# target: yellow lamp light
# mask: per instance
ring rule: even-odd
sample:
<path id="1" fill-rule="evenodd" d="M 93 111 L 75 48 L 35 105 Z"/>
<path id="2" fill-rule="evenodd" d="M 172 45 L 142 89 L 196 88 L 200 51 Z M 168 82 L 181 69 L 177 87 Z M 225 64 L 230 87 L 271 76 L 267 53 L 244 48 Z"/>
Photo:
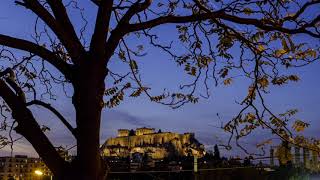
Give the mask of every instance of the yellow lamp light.
<path id="1" fill-rule="evenodd" d="M 35 170 L 35 172 L 34 173 L 39 176 L 42 176 L 43 174 L 43 172 L 39 170 Z"/>

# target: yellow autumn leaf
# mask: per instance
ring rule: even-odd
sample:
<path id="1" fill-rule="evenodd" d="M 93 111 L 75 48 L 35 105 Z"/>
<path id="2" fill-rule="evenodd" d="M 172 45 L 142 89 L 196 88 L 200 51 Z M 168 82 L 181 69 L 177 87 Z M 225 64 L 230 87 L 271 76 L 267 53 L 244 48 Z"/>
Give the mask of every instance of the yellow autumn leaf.
<path id="1" fill-rule="evenodd" d="M 228 79 L 225 79 L 223 83 L 225 84 L 223 85 L 230 85 L 232 83 L 232 79 L 230 78 L 226 78 Z"/>
<path id="2" fill-rule="evenodd" d="M 256 118 L 255 114 L 251 113 L 248 113 L 246 116 L 247 121 L 250 122 L 254 122 L 252 121 L 256 119 Z"/>
<path id="3" fill-rule="evenodd" d="M 303 131 L 303 130 L 309 126 L 309 124 L 304 122 L 300 120 L 296 120 L 298 121 L 295 121 L 292 128 L 296 131 L 299 132 Z"/>
<path id="4" fill-rule="evenodd" d="M 280 57 L 285 54 L 287 53 L 287 51 L 283 49 L 279 49 L 275 51 L 275 55 L 276 57 Z"/>
<path id="5" fill-rule="evenodd" d="M 287 13 L 285 17 L 287 18 L 295 16 L 295 13 Z"/>
<path id="6" fill-rule="evenodd" d="M 300 80 L 300 78 L 296 75 L 291 75 L 287 77 L 289 78 L 288 79 L 292 81 L 296 81 L 295 82 Z"/>
<path id="7" fill-rule="evenodd" d="M 285 39 L 283 38 L 281 41 L 283 48 L 286 52 L 289 51 L 289 48 Z"/>
<path id="8" fill-rule="evenodd" d="M 286 147 L 281 145 L 282 146 L 278 147 L 275 153 L 275 154 L 278 158 L 280 162 L 278 163 L 283 164 L 287 164 L 290 160 L 291 162 L 293 157 L 292 155 L 289 148 Z"/>
<path id="9" fill-rule="evenodd" d="M 131 59 L 129 66 L 130 64 L 130 68 L 133 70 L 137 70 L 138 68 L 136 61 L 132 60 Z"/>
<path id="10" fill-rule="evenodd" d="M 317 52 L 313 49 L 310 49 L 308 52 L 308 55 L 314 58 L 318 57 L 317 56 Z"/>
<path id="11" fill-rule="evenodd" d="M 251 15 L 252 14 L 252 10 L 249 8 L 244 8 L 243 12 L 247 15 Z"/>
<path id="12" fill-rule="evenodd" d="M 260 85 L 262 89 L 263 87 L 263 89 L 267 87 L 268 87 L 269 83 L 268 79 L 266 78 L 268 77 L 263 77 L 259 79 L 258 82 Z"/>
<path id="13" fill-rule="evenodd" d="M 258 44 L 258 48 L 257 48 L 259 52 L 261 52 L 265 50 L 265 47 L 264 46 L 260 44 L 259 46 Z"/>
<path id="14" fill-rule="evenodd" d="M 255 99 L 256 96 L 255 89 L 253 86 L 251 86 L 248 88 L 248 92 L 247 99 L 252 99 L 250 98 Z"/>
<path id="15" fill-rule="evenodd" d="M 257 144 L 256 145 L 257 148 L 264 146 L 264 145 L 268 145 L 272 144 L 272 139 L 269 139 L 267 140 Z"/>

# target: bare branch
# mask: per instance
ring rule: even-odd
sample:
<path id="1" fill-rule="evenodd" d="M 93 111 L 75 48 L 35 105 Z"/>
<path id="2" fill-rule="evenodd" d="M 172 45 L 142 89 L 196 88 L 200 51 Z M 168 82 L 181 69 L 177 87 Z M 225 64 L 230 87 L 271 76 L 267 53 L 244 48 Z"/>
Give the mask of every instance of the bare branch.
<path id="1" fill-rule="evenodd" d="M 306 28 L 314 24 L 319 21 L 320 17 L 318 17 L 311 22 L 302 27 L 298 28 L 291 29 L 284 27 L 269 20 L 265 19 L 244 18 L 228 14 L 220 10 L 216 11 L 203 13 L 194 14 L 186 16 L 179 16 L 169 15 L 160 17 L 147 21 L 129 25 L 129 31 L 131 32 L 143 30 L 152 28 L 158 26 L 162 24 L 173 23 L 187 23 L 199 21 L 203 21 L 211 19 L 219 19 L 228 21 L 239 24 L 249 25 L 253 25 L 261 29 L 268 31 L 279 31 L 285 33 L 291 34 L 295 34 L 304 33 L 316 38 L 320 38 L 320 34 L 317 34 L 306 29 Z"/>
<path id="2" fill-rule="evenodd" d="M 119 23 L 120 24 L 129 23 L 129 22 L 134 15 L 146 9 L 151 5 L 152 1 L 153 0 L 146 0 L 142 3 L 139 2 L 142 0 L 140 0 L 138 1 L 131 6 L 121 19 Z"/>
<path id="3" fill-rule="evenodd" d="M 132 17 L 136 14 L 144 10 L 150 6 L 152 2 L 152 0 L 146 0 L 142 3 L 140 3 L 140 0 L 139 0 L 131 6 L 123 17 L 119 20 L 118 24 L 115 29 L 111 32 L 111 35 L 107 42 L 108 51 L 109 51 L 106 56 L 109 59 L 118 45 L 120 41 L 126 33 L 130 32 L 130 30 L 128 28 L 129 22 Z"/>
<path id="4" fill-rule="evenodd" d="M 32 53 L 33 53 L 42 58 L 48 62 L 56 68 L 63 74 L 65 75 L 67 79 L 71 80 L 72 79 L 71 74 L 71 65 L 68 64 L 61 59 L 52 52 L 45 48 L 46 47 L 41 46 L 29 41 L 12 37 L 0 34 L 0 44 L 6 46 L 13 48 L 18 49 Z"/>
<path id="5" fill-rule="evenodd" d="M 49 104 L 39 100 L 33 100 L 31 101 L 27 103 L 26 102 L 26 106 L 37 105 L 39 105 L 49 110 L 56 115 L 67 128 L 75 137 L 77 137 L 76 135 L 76 131 L 64 117 L 61 113 Z"/>
<path id="6" fill-rule="evenodd" d="M 65 32 L 64 25 L 65 24 L 60 24 L 37 0 L 23 0 L 23 2 L 18 1 L 14 1 L 18 4 L 23 6 L 32 11 L 44 21 L 51 29 L 57 36 L 59 39 L 64 45 L 70 54 L 71 58 L 72 57 L 73 61 L 77 62 L 80 57 L 84 54 L 84 50 L 82 46 L 77 37 L 73 37 L 76 35 L 70 29 L 66 31 Z M 58 15 L 59 19 L 60 19 L 65 15 Z M 55 8 L 54 8 L 57 14 L 59 10 Z M 59 5 L 55 5 L 54 7 L 58 6 Z M 66 20 L 61 20 L 64 21 L 68 21 Z"/>

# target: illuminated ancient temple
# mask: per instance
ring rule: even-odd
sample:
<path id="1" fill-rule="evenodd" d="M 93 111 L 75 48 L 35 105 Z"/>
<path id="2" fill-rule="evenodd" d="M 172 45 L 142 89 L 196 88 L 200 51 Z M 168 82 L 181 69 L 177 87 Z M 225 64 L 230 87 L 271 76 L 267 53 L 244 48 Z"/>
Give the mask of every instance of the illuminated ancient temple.
<path id="1" fill-rule="evenodd" d="M 107 139 L 105 143 L 101 146 L 102 155 L 108 157 L 127 157 L 134 153 L 139 153 L 146 154 L 155 159 L 163 159 L 163 158 L 175 155 L 178 156 L 185 156 L 189 155 L 193 156 L 202 157 L 205 153 L 204 146 L 196 140 L 193 133 L 187 133 L 181 134 L 169 132 L 155 132 L 155 128 L 148 128 L 144 127 L 142 128 L 137 128 L 136 130 L 120 129 L 118 131 L 118 137 L 112 138 Z"/>

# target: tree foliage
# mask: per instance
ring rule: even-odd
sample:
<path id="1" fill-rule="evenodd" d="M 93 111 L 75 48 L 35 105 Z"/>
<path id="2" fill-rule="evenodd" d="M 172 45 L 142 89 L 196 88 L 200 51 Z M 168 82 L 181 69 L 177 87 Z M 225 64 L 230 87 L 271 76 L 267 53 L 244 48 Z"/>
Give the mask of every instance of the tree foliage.
<path id="1" fill-rule="evenodd" d="M 277 148 L 276 153 L 275 153 L 278 158 L 280 166 L 281 165 L 286 165 L 291 162 L 292 164 L 293 156 L 291 152 L 291 149 L 288 143 L 289 142 L 282 142 L 282 144 Z"/>

